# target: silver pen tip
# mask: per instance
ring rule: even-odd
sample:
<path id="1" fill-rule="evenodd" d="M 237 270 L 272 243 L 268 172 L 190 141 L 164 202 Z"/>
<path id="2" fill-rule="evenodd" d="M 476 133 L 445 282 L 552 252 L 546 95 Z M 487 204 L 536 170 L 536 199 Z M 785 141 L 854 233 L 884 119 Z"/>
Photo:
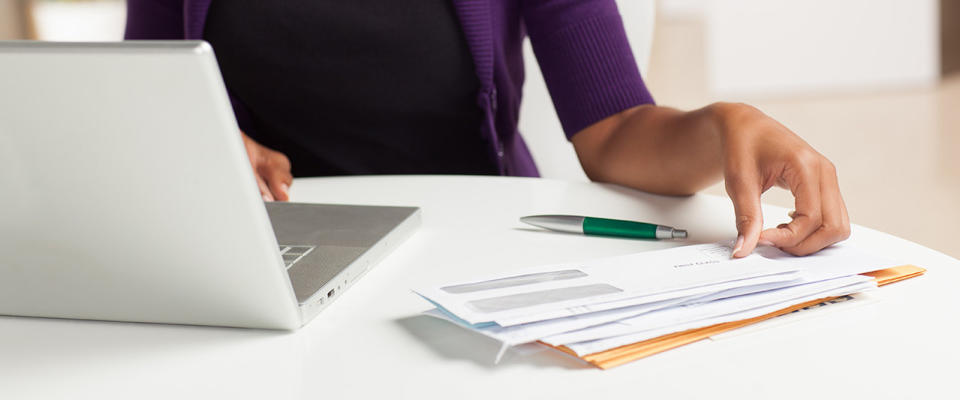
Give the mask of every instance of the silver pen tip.
<path id="1" fill-rule="evenodd" d="M 688 235 L 686 230 L 678 229 L 674 229 L 672 232 L 672 238 L 676 238 L 683 239 L 687 238 Z"/>

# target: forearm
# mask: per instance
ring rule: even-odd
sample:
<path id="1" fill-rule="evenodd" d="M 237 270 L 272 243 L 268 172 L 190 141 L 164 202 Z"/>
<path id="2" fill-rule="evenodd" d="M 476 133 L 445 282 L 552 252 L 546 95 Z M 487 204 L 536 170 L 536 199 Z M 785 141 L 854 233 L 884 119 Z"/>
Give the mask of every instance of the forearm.
<path id="1" fill-rule="evenodd" d="M 719 104 L 688 112 L 664 107 L 648 105 L 632 108 L 597 123 L 578 133 L 571 139 L 587 176 L 592 180 L 619 184 L 654 193 L 677 195 L 692 194 L 720 180 L 722 176 L 723 167 L 721 121 L 725 105 Z"/>

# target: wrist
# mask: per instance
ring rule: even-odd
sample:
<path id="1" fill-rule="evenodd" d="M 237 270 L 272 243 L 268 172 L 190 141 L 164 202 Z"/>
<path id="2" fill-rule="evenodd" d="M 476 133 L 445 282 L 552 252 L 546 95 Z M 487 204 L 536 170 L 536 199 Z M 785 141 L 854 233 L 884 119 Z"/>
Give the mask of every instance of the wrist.
<path id="1" fill-rule="evenodd" d="M 732 132 L 736 132 L 745 126 L 759 111 L 755 108 L 749 105 L 742 103 L 718 102 L 708 105 L 702 109 L 707 116 L 711 129 L 721 140 L 725 140 Z"/>

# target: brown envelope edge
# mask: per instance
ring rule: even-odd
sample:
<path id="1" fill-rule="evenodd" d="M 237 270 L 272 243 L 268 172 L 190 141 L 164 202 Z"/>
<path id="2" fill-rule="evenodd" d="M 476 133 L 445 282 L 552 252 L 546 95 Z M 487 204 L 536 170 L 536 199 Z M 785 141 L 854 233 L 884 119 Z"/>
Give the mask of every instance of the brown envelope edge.
<path id="1" fill-rule="evenodd" d="M 837 298 L 838 297 L 828 297 L 798 304 L 764 315 L 748 319 L 724 323 L 670 334 L 596 353 L 585 355 L 581 357 L 565 346 L 551 346 L 545 343 L 540 343 L 582 359 L 591 364 L 601 369 L 608 369 L 652 355 L 705 339 L 718 334 L 756 323 Z M 878 286 L 883 286 L 925 274 L 926 269 L 912 265 L 904 265 L 861 274 L 873 277 L 877 280 Z"/>

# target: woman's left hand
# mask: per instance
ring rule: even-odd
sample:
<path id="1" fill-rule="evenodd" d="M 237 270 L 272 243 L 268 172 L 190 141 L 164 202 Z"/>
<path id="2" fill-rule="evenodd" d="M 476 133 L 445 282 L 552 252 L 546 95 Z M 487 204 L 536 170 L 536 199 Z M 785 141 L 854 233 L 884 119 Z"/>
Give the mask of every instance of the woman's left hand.
<path id="1" fill-rule="evenodd" d="M 723 172 L 726 190 L 734 204 L 738 237 L 734 247 L 733 257 L 743 257 L 750 254 L 758 243 L 770 244 L 794 255 L 808 255 L 849 237 L 850 229 L 848 213 L 840 192 L 835 165 L 784 126 L 753 107 L 742 104 L 719 103 L 714 106 L 720 119 Z M 763 231 L 760 195 L 774 185 L 790 190 L 795 199 L 795 211 L 790 214 L 792 221 Z"/>

